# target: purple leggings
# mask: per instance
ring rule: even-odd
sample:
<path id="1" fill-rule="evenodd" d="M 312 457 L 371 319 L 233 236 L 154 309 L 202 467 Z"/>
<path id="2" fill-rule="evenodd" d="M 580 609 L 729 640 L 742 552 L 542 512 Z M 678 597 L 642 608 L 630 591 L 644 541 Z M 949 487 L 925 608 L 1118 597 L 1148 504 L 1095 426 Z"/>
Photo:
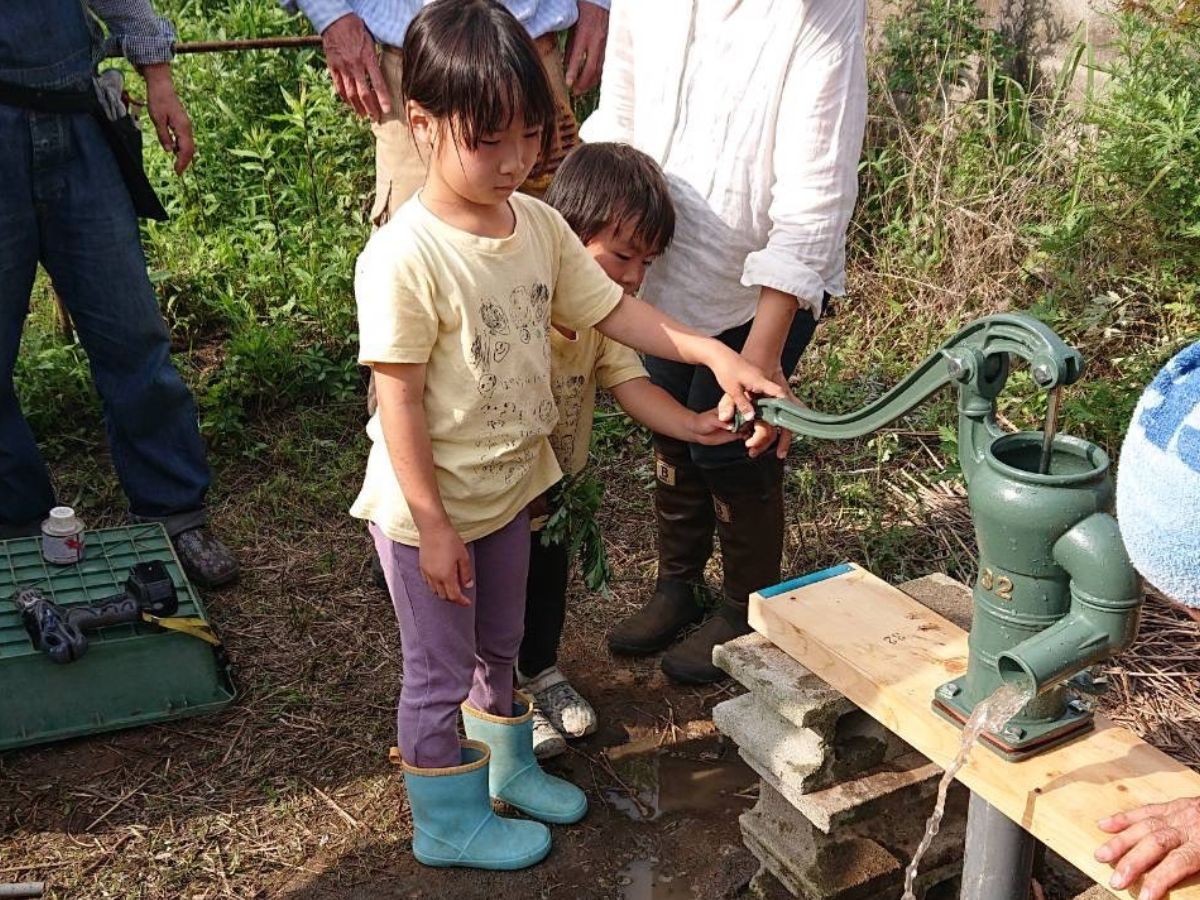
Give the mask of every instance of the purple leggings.
<path id="1" fill-rule="evenodd" d="M 476 586 L 465 592 L 472 602 L 467 608 L 437 597 L 421 577 L 418 548 L 393 542 L 372 523 L 370 529 L 386 578 L 401 631 L 403 678 L 397 714 L 399 746 L 404 760 L 414 767 L 429 768 L 458 766 L 461 762 L 457 724 L 461 702 L 468 699 L 473 707 L 495 715 L 510 716 L 512 712 L 514 667 L 522 636 L 530 542 L 528 513 L 524 512 L 501 530 L 467 544 Z"/>

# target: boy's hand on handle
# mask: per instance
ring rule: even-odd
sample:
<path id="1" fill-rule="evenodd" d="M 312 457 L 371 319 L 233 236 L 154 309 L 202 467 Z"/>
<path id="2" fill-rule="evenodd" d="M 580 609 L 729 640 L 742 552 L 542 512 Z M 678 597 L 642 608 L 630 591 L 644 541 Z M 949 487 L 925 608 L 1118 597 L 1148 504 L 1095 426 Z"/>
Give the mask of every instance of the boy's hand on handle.
<path id="1" fill-rule="evenodd" d="M 1126 888 L 1141 878 L 1142 884 L 1138 896 L 1139 900 L 1161 900 L 1171 888 L 1193 875 L 1200 874 L 1200 797 L 1149 805 L 1102 819 L 1098 824 L 1101 829 L 1116 835 L 1095 852 L 1097 860 L 1112 864 L 1115 870 L 1109 886 L 1118 889 Z"/>
<path id="2" fill-rule="evenodd" d="M 792 435 L 788 430 L 774 426 L 756 417 L 752 422 L 748 422 L 737 432 L 732 433 L 736 436 L 746 435 L 745 442 L 750 459 L 760 455 L 774 444 L 778 458 L 782 459 L 786 458 L 791 442 Z M 727 431 L 731 428 L 734 418 L 735 406 L 731 397 L 727 394 L 722 397 L 716 412 Z M 788 387 L 785 399 L 800 407 L 807 408 L 805 404 L 795 397 Z"/>
<path id="3" fill-rule="evenodd" d="M 450 523 L 430 529 L 422 529 L 420 537 L 419 564 L 422 575 L 429 587 L 441 598 L 460 606 L 470 606 L 471 602 L 464 592 L 474 587 L 474 581 L 470 557 L 465 544 Z"/>
<path id="4" fill-rule="evenodd" d="M 374 40 L 359 15 L 348 13 L 327 26 L 321 36 L 328 67 L 336 92 L 360 116 L 380 122 L 384 115 L 391 112 L 391 102 L 379 64 Z"/>
<path id="5" fill-rule="evenodd" d="M 740 429 L 732 430 L 736 407 L 732 398 L 727 394 L 722 397 L 717 410 L 718 417 L 724 423 L 724 427 L 736 438 L 744 438 L 749 457 L 754 458 L 770 447 L 782 430 L 758 418 L 744 423 Z"/>
<path id="6" fill-rule="evenodd" d="M 788 445 L 790 447 L 790 435 L 785 430 L 759 419 L 750 424 L 751 431 L 745 442 L 749 458 L 756 458 L 766 451 L 774 444 L 778 447 L 784 446 L 785 435 L 789 440 Z M 780 458 L 785 458 L 787 451 L 786 445 L 781 453 L 777 452 Z"/>
<path id="7" fill-rule="evenodd" d="M 767 450 L 776 437 L 775 454 L 780 459 L 786 459 L 794 436 L 787 429 L 773 428 L 762 423 L 756 422 L 754 432 L 746 442 L 752 458 Z M 779 396 L 798 406 L 805 406 L 793 395 L 787 376 L 777 358 L 771 363 L 757 359 L 753 353 L 745 356 L 751 364 L 758 365 L 769 374 L 773 382 L 780 387 L 783 393 L 775 396 Z"/>
<path id="8" fill-rule="evenodd" d="M 710 446 L 726 444 L 737 440 L 741 437 L 737 431 L 731 431 L 728 421 L 721 418 L 719 407 L 706 411 L 693 413 L 689 428 L 691 432 L 690 442 Z"/>

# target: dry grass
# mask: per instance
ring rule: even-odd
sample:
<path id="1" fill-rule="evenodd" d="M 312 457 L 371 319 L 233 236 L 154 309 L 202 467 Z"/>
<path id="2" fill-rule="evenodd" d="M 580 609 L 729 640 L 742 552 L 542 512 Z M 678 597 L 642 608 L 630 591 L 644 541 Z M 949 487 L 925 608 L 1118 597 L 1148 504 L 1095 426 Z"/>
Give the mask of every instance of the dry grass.
<path id="1" fill-rule="evenodd" d="M 1101 709 L 1112 718 L 1141 736 L 1150 743 L 1200 772 L 1200 624 L 1152 591 L 1144 606 L 1139 637 L 1134 646 L 1105 669 L 1112 688 L 1111 693 L 1101 698 Z"/>

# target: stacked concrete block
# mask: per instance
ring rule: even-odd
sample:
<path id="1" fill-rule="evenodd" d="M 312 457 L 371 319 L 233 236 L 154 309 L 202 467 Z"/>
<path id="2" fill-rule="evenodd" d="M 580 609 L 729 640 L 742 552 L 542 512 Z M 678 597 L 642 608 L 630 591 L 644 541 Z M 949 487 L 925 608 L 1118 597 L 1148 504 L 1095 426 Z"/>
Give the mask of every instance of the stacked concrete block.
<path id="1" fill-rule="evenodd" d="M 713 661 L 749 691 L 713 709 L 714 724 L 738 745 L 739 753 L 761 777 L 759 802 L 740 819 L 744 843 L 762 864 L 754 885 L 763 897 L 792 895 L 810 900 L 896 900 L 903 886 L 904 870 L 921 838 L 942 771 L 764 638 L 753 633 L 715 649 Z M 952 787 L 942 828 L 921 865 L 916 894 L 928 900 L 956 897 L 965 829 L 966 792 L 957 784 Z M 946 576 L 932 576 L 901 586 L 907 593 L 959 624 L 970 626 L 970 592 Z"/>

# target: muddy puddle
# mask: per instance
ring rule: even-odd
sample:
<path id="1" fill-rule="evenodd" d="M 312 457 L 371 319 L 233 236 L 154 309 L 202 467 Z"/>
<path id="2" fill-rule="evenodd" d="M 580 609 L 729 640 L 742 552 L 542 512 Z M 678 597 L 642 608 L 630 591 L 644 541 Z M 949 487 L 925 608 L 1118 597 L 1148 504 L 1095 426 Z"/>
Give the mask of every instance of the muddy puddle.
<path id="1" fill-rule="evenodd" d="M 658 870 L 658 858 L 653 858 L 634 860 L 619 872 L 617 881 L 621 891 L 621 900 L 690 900 L 694 897 L 691 880 L 685 877 L 677 877 Z"/>
<path id="2" fill-rule="evenodd" d="M 675 814 L 706 819 L 713 816 L 732 822 L 754 802 L 757 790 L 757 775 L 741 760 L 733 744 L 716 736 L 660 746 L 660 737 L 650 736 L 605 749 L 603 754 L 610 785 L 603 790 L 604 801 L 613 809 L 634 822 L 653 823 Z M 622 900 L 685 900 L 692 897 L 699 870 L 687 870 L 655 855 L 633 859 L 618 872 L 616 880 Z"/>
<path id="3" fill-rule="evenodd" d="M 657 738 L 645 738 L 607 749 L 604 753 L 616 784 L 603 790 L 604 798 L 610 806 L 636 821 L 654 821 L 666 814 L 677 812 L 726 812 L 736 814 L 753 802 L 754 794 L 749 792 L 757 783 L 757 776 L 741 759 L 732 743 L 714 737 L 659 747 Z"/>

